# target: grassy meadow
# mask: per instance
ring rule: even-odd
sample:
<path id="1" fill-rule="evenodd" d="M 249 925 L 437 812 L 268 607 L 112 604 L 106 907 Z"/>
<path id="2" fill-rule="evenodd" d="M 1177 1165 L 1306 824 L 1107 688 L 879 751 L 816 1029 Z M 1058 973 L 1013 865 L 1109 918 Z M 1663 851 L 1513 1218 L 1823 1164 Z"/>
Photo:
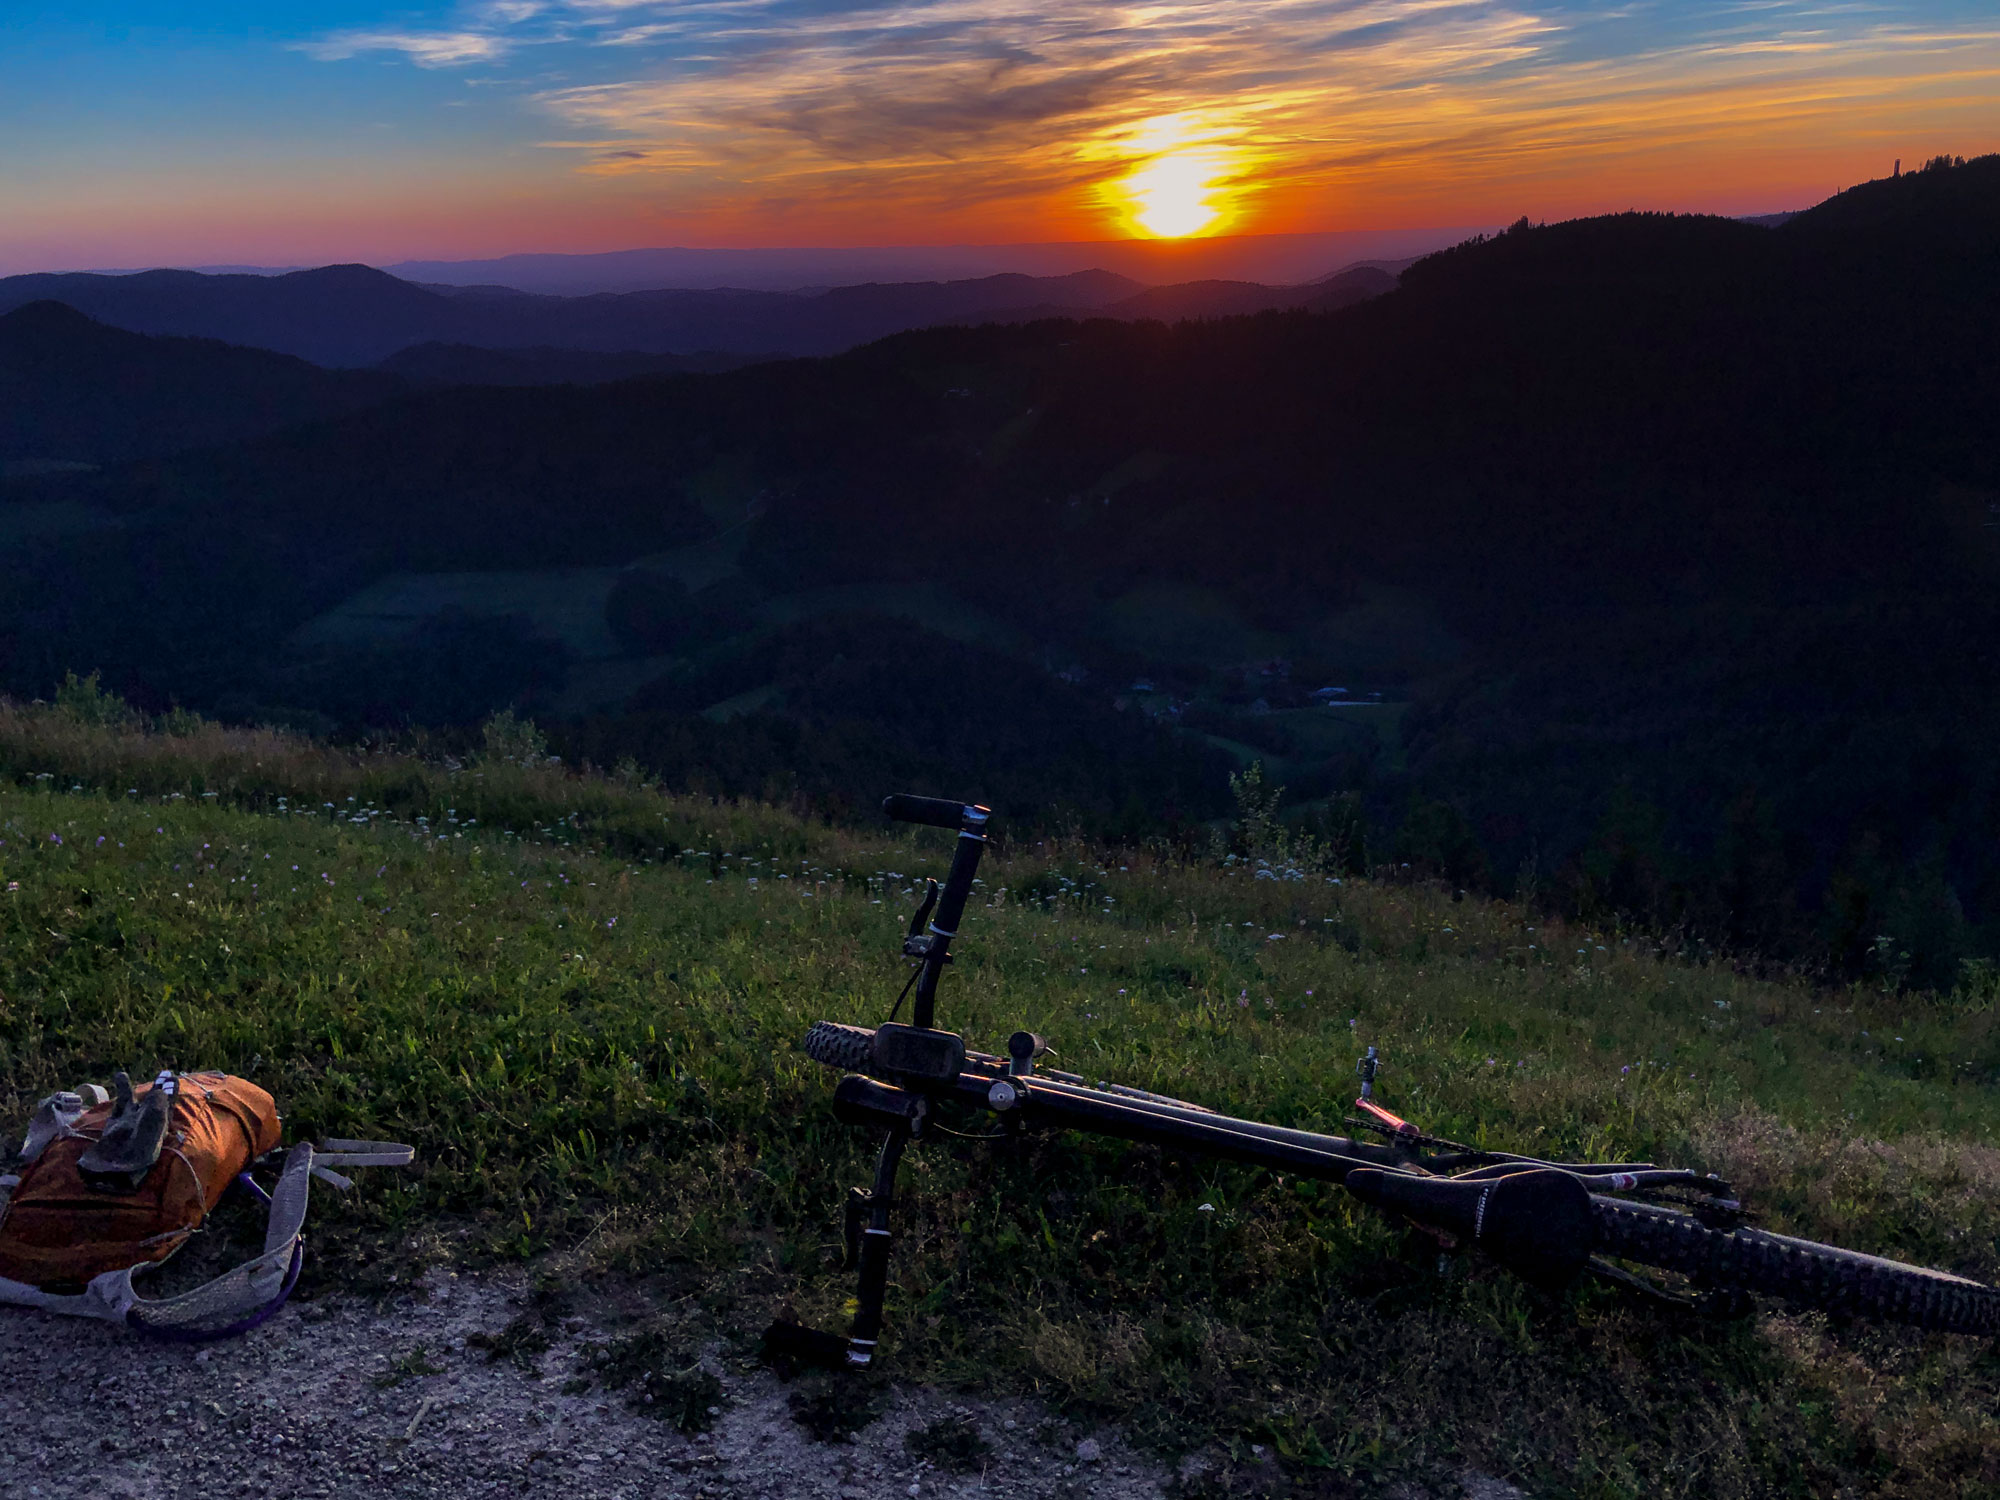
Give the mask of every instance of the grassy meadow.
<path id="1" fill-rule="evenodd" d="M 944 835 L 819 827 L 773 807 L 718 805 L 539 761 L 528 733 L 462 765 L 185 722 L 144 726 L 87 695 L 63 707 L 0 705 L 0 1118 L 20 1123 L 41 1094 L 125 1069 L 223 1067 L 272 1090 L 295 1137 L 369 1136 L 414 1142 L 419 1166 L 315 1201 L 315 1284 L 387 1290 L 426 1264 L 517 1261 L 636 1289 L 685 1348 L 720 1336 L 747 1353 L 775 1310 L 834 1325 L 853 1284 L 837 1267 L 841 1195 L 868 1176 L 872 1143 L 830 1118 L 831 1076 L 797 1047 L 815 1019 L 880 1020 L 905 974 L 895 949 L 921 883 L 949 858 Z M 1593 1286 L 1553 1298 L 1396 1228 L 1330 1187 L 1107 1141 L 1053 1135 L 1010 1147 L 932 1140 L 908 1156 L 891 1297 L 892 1374 L 971 1389 L 1033 1391 L 1080 1416 L 1116 1416 L 1168 1450 L 1218 1442 L 1244 1461 L 1210 1481 L 1339 1496 L 1473 1465 L 1548 1496 L 1975 1495 L 2000 1491 L 2000 1360 L 1976 1341 L 1780 1313 L 1706 1322 Z M 1435 888 L 1021 840 L 991 858 L 944 987 L 940 1020 L 991 1051 L 1018 1025 L 1049 1035 L 1064 1067 L 1307 1128 L 1340 1128 L 1362 1045 L 1380 1046 L 1389 1105 L 1442 1135 L 1515 1149 L 1700 1164 L 1734 1177 L 1771 1228 L 2000 1279 L 2000 1034 L 1988 981 L 1943 996 L 1755 981 L 1714 960 Z M 1253 1442 L 1283 1456 L 1276 1479 L 1247 1462 Z"/>

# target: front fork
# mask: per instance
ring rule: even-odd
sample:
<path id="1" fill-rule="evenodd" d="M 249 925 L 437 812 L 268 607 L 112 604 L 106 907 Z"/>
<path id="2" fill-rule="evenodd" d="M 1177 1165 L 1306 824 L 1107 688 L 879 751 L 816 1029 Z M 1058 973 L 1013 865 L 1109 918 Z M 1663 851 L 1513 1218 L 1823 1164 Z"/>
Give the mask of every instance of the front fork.
<path id="1" fill-rule="evenodd" d="M 859 1270 L 857 1309 L 847 1337 L 805 1327 L 781 1318 L 770 1325 L 764 1336 L 764 1356 L 781 1364 L 792 1363 L 863 1370 L 871 1366 L 881 1334 L 892 1236 L 890 1222 L 897 1168 L 913 1131 L 908 1122 L 899 1121 L 885 1133 L 872 1188 L 851 1188 L 844 1210 L 845 1267 Z"/>
<path id="2" fill-rule="evenodd" d="M 885 1134 L 872 1187 L 851 1189 L 847 1203 L 845 1227 L 849 1266 L 859 1267 L 858 1306 L 847 1341 L 846 1363 L 859 1368 L 871 1364 L 883 1325 L 888 1266 L 892 1240 L 890 1222 L 896 1173 L 911 1132 L 901 1123 Z"/>

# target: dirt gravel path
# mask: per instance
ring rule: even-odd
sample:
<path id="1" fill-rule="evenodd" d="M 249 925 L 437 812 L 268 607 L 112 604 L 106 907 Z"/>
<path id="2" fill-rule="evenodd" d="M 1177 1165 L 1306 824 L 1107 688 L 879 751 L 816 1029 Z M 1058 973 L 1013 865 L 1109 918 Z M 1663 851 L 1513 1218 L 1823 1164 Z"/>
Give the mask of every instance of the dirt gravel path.
<path id="1" fill-rule="evenodd" d="M 971 1493 L 1010 1497 L 1093 1495 L 1112 1500 L 1155 1500 L 1173 1475 L 1106 1432 L 1076 1438 L 1030 1403 L 968 1403 L 921 1388 L 891 1392 L 885 1412 L 847 1442 L 816 1442 L 792 1416 L 786 1387 L 765 1370 L 747 1374 L 710 1360 L 722 1389 L 712 1431 L 688 1436 L 631 1405 L 623 1392 L 564 1392 L 592 1347 L 614 1334 L 584 1318 L 564 1319 L 535 1363 L 540 1378 L 465 1343 L 503 1328 L 521 1311 L 521 1288 L 504 1280 L 436 1275 L 390 1311 L 340 1298 L 288 1307 L 266 1327 L 233 1341 L 194 1347 L 154 1343 L 108 1325 L 0 1308 L 1 1468 L 8 1496 L 53 1500 L 88 1492 L 107 1497 L 155 1496 L 166 1490 L 277 1497 L 571 1495 L 618 1497 L 800 1496 L 836 1500 Z M 949 1473 L 910 1455 L 903 1443 L 909 1431 L 952 1418 L 974 1425 L 991 1449 L 979 1472 Z"/>
<path id="2" fill-rule="evenodd" d="M 712 1430 L 688 1436 L 599 1384 L 579 1390 L 590 1352 L 618 1334 L 617 1319 L 570 1316 L 547 1325 L 550 1348 L 527 1361 L 537 1374 L 466 1343 L 507 1327 L 528 1303 L 521 1280 L 433 1273 L 390 1309 L 342 1297 L 289 1306 L 268 1325 L 242 1338 L 201 1347 L 155 1343 L 106 1324 L 0 1308 L 0 1487 L 14 1500 L 61 1500 L 87 1493 L 110 1500 L 183 1492 L 296 1500 L 565 1495 L 652 1500 L 692 1497 L 799 1497 L 803 1500 L 916 1500 L 931 1496 L 1160 1500 L 1197 1475 L 1131 1449 L 1116 1430 L 1081 1431 L 1028 1401 L 971 1401 L 919 1387 L 888 1391 L 883 1412 L 848 1441 L 817 1442 L 793 1415 L 788 1388 L 767 1370 L 748 1372 L 710 1356 L 704 1363 L 720 1384 Z M 974 1430 L 989 1450 L 959 1473 L 915 1457 L 905 1437 L 940 1422 Z M 1520 1491 L 1472 1473 L 1447 1490 L 1482 1500 L 1517 1500 Z"/>

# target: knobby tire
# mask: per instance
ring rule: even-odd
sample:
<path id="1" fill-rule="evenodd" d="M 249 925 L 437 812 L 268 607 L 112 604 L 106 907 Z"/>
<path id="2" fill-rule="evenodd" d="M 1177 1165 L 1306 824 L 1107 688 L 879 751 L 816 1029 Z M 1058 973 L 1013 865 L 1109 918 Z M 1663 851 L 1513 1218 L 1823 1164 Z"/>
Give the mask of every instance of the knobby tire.
<path id="1" fill-rule="evenodd" d="M 820 1020 L 811 1028 L 804 1041 L 804 1049 L 810 1060 L 846 1072 L 866 1072 L 873 1056 L 873 1029 Z"/>
<path id="2" fill-rule="evenodd" d="M 1697 1285 L 1772 1296 L 1801 1307 L 1913 1325 L 1920 1328 L 1970 1334 L 2000 1333 L 2000 1290 L 1950 1274 L 1748 1227 L 1711 1228 L 1693 1215 L 1653 1205 L 1596 1195 L 1592 1196 L 1598 1253 L 1685 1275 Z"/>

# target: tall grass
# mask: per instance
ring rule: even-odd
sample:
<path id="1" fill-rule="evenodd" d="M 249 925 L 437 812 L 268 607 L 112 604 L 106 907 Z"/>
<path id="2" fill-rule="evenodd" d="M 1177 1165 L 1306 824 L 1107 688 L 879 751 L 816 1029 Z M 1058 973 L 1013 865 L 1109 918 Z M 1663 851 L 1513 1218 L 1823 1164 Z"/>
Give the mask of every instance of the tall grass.
<path id="1" fill-rule="evenodd" d="M 830 1119 L 827 1077 L 796 1046 L 814 1019 L 879 1020 L 903 975 L 893 953 L 923 876 L 943 873 L 946 839 L 809 826 L 774 808 L 717 805 L 534 761 L 443 764 L 195 723 L 149 729 L 18 704 L 0 713 L 0 1096 L 19 1120 L 39 1094 L 120 1068 L 226 1067 L 273 1089 L 294 1136 L 381 1135 L 418 1144 L 418 1168 L 316 1207 L 321 1282 L 381 1286 L 425 1263 L 530 1259 L 570 1275 L 636 1279 L 681 1334 L 749 1340 L 777 1307 L 836 1324 L 852 1284 L 836 1267 L 840 1194 L 867 1177 L 869 1142 Z M 1998 1482 L 2000 1367 L 1968 1341 L 1783 1314 L 1693 1323 L 1594 1288 L 1549 1298 L 1479 1264 L 1451 1261 L 1325 1186 L 1113 1142 L 1054 1135 L 1010 1146 L 939 1141 L 911 1153 L 892 1291 L 893 1368 L 911 1378 L 1038 1393 L 1081 1412 L 1114 1413 L 1168 1448 L 1208 1440 L 1275 1445 L 1295 1488 L 1339 1494 L 1474 1463 L 1550 1495 L 1982 1494 Z M 1362 1045 L 1384 1050 L 1384 1093 L 1401 1112 L 1457 1138 L 1543 1151 L 1698 1163 L 1739 1177 L 1771 1226 L 1994 1279 L 2000 1218 L 2000 1045 L 1989 995 L 1904 996 L 1767 983 L 1441 890 L 1030 842 L 991 860 L 946 982 L 941 1017 L 981 1047 L 1024 1025 L 1052 1037 L 1065 1065 L 1284 1123 L 1339 1128 Z"/>
<path id="2" fill-rule="evenodd" d="M 635 774 L 583 775 L 534 750 L 533 736 L 511 741 L 504 730 L 484 755 L 428 757 L 388 745 L 336 747 L 280 730 L 228 727 L 195 715 L 176 713 L 146 725 L 88 680 L 73 680 L 62 702 L 30 705 L 0 698 L 0 777 L 141 798 L 186 797 L 259 812 L 316 807 L 458 826 L 476 825 L 643 856 L 670 855 L 720 836 L 729 848 L 799 851 L 811 843 L 811 830 L 797 818 L 758 804 L 717 804 L 713 799 L 667 795 Z"/>

